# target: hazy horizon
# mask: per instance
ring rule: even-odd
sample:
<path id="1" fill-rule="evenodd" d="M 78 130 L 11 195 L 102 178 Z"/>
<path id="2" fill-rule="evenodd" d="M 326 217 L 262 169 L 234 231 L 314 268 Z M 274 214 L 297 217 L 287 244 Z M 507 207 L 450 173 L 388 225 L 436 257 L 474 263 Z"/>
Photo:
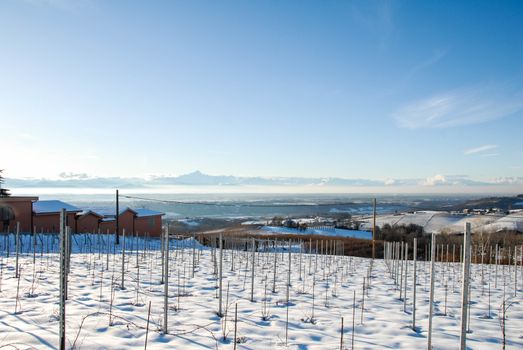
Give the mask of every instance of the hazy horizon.
<path id="1" fill-rule="evenodd" d="M 112 177 L 108 178 L 90 177 L 86 174 L 61 174 L 59 178 L 51 179 L 36 179 L 32 178 L 18 179 L 6 179 L 6 187 L 10 188 L 13 194 L 57 194 L 61 193 L 82 194 L 97 194 L 112 193 L 117 188 L 131 194 L 147 193 L 172 194 L 181 193 L 194 194 L 209 193 L 254 194 L 265 193 L 276 194 L 280 193 L 285 194 L 389 194 L 492 194 L 514 195 L 523 192 L 523 179 L 515 179 L 485 182 L 472 179 L 465 176 L 439 176 L 423 179 L 390 179 L 380 180 L 364 179 L 284 177 L 238 177 L 230 175 L 214 176 L 195 171 L 191 173 L 178 176 L 152 176 L 144 178 L 130 178 Z"/>

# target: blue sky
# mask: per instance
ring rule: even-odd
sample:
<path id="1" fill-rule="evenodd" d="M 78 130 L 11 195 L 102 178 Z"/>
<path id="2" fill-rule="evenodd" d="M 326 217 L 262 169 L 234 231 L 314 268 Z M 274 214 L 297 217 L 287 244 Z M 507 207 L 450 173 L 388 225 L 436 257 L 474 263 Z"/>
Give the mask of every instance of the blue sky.
<path id="1" fill-rule="evenodd" d="M 213 175 L 327 177 L 375 179 L 424 179 L 429 184 L 458 176 L 522 186 L 523 169 L 523 1 L 183 1 L 7 0 L 0 2 L 0 116 L 4 149 L 0 162 L 7 176 L 56 178 L 62 172 L 85 173 L 91 176 L 143 177 L 152 174 L 178 175 L 197 170 Z"/>

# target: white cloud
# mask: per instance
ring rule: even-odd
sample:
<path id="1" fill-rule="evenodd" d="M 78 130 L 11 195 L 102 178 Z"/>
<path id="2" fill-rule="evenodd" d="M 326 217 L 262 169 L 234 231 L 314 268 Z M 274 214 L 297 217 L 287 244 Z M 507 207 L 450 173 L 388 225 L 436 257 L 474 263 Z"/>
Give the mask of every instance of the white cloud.
<path id="1" fill-rule="evenodd" d="M 385 185 L 390 186 L 391 186 L 396 184 L 396 180 L 391 178 L 389 178 L 385 180 L 384 183 Z"/>
<path id="2" fill-rule="evenodd" d="M 466 155 L 471 155 L 486 152 L 484 151 L 492 150 L 498 148 L 498 145 L 486 144 L 488 145 L 483 145 L 481 146 L 468 149 L 463 152 Z"/>
<path id="3" fill-rule="evenodd" d="M 447 180 L 445 176 L 441 175 L 436 175 L 431 177 L 427 177 L 422 183 L 423 186 L 434 186 L 447 184 Z"/>
<path id="4" fill-rule="evenodd" d="M 411 103 L 404 106 L 394 113 L 393 115 L 400 127 L 411 129 L 426 128 L 445 128 L 482 123 L 501 118 L 523 110 L 523 95 L 522 91 L 518 91 L 514 92 L 507 88 L 495 87 L 481 87 L 465 88 L 434 95 Z"/>
<path id="5" fill-rule="evenodd" d="M 61 172 L 58 176 L 62 179 L 87 179 L 90 177 L 85 173 L 81 173 L 65 172 Z"/>
<path id="6" fill-rule="evenodd" d="M 515 184 L 519 185 L 523 184 L 523 178 L 521 177 L 498 177 L 489 180 L 490 183 L 500 185 L 515 185 Z"/>

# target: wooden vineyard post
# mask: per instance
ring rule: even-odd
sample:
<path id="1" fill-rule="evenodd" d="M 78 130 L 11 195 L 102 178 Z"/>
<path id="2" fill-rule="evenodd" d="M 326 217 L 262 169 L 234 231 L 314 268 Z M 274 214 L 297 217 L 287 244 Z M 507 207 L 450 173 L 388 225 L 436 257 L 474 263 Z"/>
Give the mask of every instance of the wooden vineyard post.
<path id="1" fill-rule="evenodd" d="M 276 283 L 277 265 L 277 255 L 276 248 L 275 248 L 274 249 L 274 254 L 273 271 L 273 285 L 272 292 L 275 293 L 276 293 Z M 274 248 L 275 246 L 275 244 L 274 243 Z"/>
<path id="2" fill-rule="evenodd" d="M 109 228 L 107 231 L 107 237 L 106 254 L 106 269 L 108 272 L 109 268 L 109 255 L 111 248 L 109 236 Z"/>
<path id="3" fill-rule="evenodd" d="M 399 268 L 400 274 L 400 278 L 399 276 L 400 282 L 400 296 L 399 300 L 402 300 L 403 298 L 403 270 L 404 260 L 405 260 L 403 256 L 405 252 L 405 245 L 403 242 L 399 242 L 400 246 L 400 252 L 399 256 L 400 270 Z"/>
<path id="4" fill-rule="evenodd" d="M 430 284 L 429 307 L 429 313 L 428 346 L 428 350 L 432 350 L 432 330 L 434 302 L 434 289 L 435 267 L 435 258 L 436 238 L 435 233 L 432 233 L 431 247 L 430 278 Z"/>
<path id="5" fill-rule="evenodd" d="M 375 249 L 376 223 L 376 198 L 374 198 L 373 201 L 373 221 L 372 240 L 372 258 L 374 261 L 375 257 Z"/>
<path id="6" fill-rule="evenodd" d="M 122 236 L 122 248 L 121 246 L 122 254 L 121 275 L 121 289 L 124 290 L 125 288 L 124 282 L 125 278 L 125 233 L 126 233 L 125 229 L 123 229 Z"/>
<path id="7" fill-rule="evenodd" d="M 520 254 L 519 258 L 520 262 L 520 283 L 522 287 L 521 287 L 523 290 L 523 245 L 521 245 L 520 248 Z"/>
<path id="8" fill-rule="evenodd" d="M 237 302 L 235 305 L 235 311 L 234 328 L 234 339 L 233 343 L 234 345 L 233 349 L 236 350 L 237 346 L 237 324 L 238 320 L 237 313 L 238 308 L 237 307 Z"/>
<path id="9" fill-rule="evenodd" d="M 515 246 L 514 249 L 514 297 L 518 296 L 517 295 L 517 246 Z"/>
<path id="10" fill-rule="evenodd" d="M 255 240 L 256 239 L 252 238 L 252 259 L 251 278 L 251 292 L 250 301 L 253 302 L 254 300 L 254 287 L 255 261 Z"/>
<path id="11" fill-rule="evenodd" d="M 403 292 L 404 301 L 403 299 L 404 304 L 403 306 L 404 312 L 406 312 L 407 300 L 407 286 L 408 266 L 408 262 L 409 264 L 408 255 L 408 243 L 405 243 L 405 249 L 404 258 L 405 262 L 404 281 L 404 294 Z"/>
<path id="12" fill-rule="evenodd" d="M 412 328 L 415 332 L 416 330 L 416 298 L 417 278 L 417 268 L 416 264 L 417 256 L 417 240 L 418 239 L 414 238 L 413 243 L 413 297 L 412 318 Z"/>
<path id="13" fill-rule="evenodd" d="M 286 303 L 289 304 L 290 295 L 291 277 L 291 263 L 292 259 L 291 252 L 291 240 L 289 240 L 289 244 L 288 261 L 288 276 L 286 294 Z"/>
<path id="14" fill-rule="evenodd" d="M 168 302 L 169 284 L 168 280 L 169 274 L 169 234 L 168 225 L 165 229 L 164 248 L 165 252 L 164 253 L 164 262 L 163 260 L 164 268 L 164 275 L 165 273 L 164 280 L 164 319 L 163 330 L 164 334 L 168 334 Z"/>
<path id="15" fill-rule="evenodd" d="M 72 247 L 72 243 L 71 228 L 68 226 L 66 221 L 66 230 L 65 228 L 66 236 L 66 274 L 68 275 L 70 272 L 70 264 Z M 67 295 L 66 293 L 66 297 L 67 299 Z"/>
<path id="16" fill-rule="evenodd" d="M 32 235 L 33 254 L 33 266 L 35 265 L 36 261 L 36 247 L 37 243 L 36 238 L 36 232 L 35 228 L 33 228 Z"/>
<path id="17" fill-rule="evenodd" d="M 65 350 L 65 324 L 66 318 L 65 313 L 66 291 L 66 282 L 67 284 L 66 270 L 66 213 L 65 209 L 61 209 L 60 214 L 60 279 L 59 284 L 60 290 L 59 311 L 60 315 L 59 332 L 59 350 Z"/>
<path id="18" fill-rule="evenodd" d="M 15 246 L 16 250 L 16 254 L 15 273 L 15 277 L 18 278 L 19 278 L 19 261 L 20 241 L 20 222 L 17 222 L 16 229 Z"/>
<path id="19" fill-rule="evenodd" d="M 287 300 L 286 307 L 286 320 L 285 337 L 285 346 L 288 346 L 288 338 L 289 320 L 289 303 Z"/>
<path id="20" fill-rule="evenodd" d="M 499 259 L 498 252 L 499 252 L 498 248 L 498 244 L 496 244 L 495 249 L 495 288 L 497 288 L 497 284 L 498 268 L 498 263 Z"/>
<path id="21" fill-rule="evenodd" d="M 148 349 L 147 348 L 148 337 L 149 327 L 150 319 L 151 305 L 151 301 L 149 301 L 148 312 L 147 321 L 146 332 L 145 341 L 144 350 Z"/>
<path id="22" fill-rule="evenodd" d="M 345 318 L 341 317 L 341 321 L 340 338 L 340 350 L 343 350 L 343 342 L 344 326 L 344 319 Z"/>
<path id="23" fill-rule="evenodd" d="M 352 317 L 352 324 L 351 343 L 351 349 L 354 349 L 354 342 L 355 324 L 355 312 L 356 304 L 355 306 L 356 296 L 356 292 L 354 289 L 353 294 L 353 298 Z"/>
<path id="24" fill-rule="evenodd" d="M 165 269 L 164 260 L 164 237 L 163 233 L 161 234 L 160 235 L 160 241 L 161 259 L 161 268 L 162 266 L 161 279 L 160 284 L 163 284 L 164 282 L 164 267 Z M 183 249 L 182 251 L 182 261 L 183 259 Z"/>
<path id="25" fill-rule="evenodd" d="M 222 275 L 223 267 L 223 235 L 224 234 L 220 233 L 219 238 L 219 307 L 218 316 L 221 317 L 223 316 L 222 307 L 222 299 L 223 273 Z"/>
<path id="26" fill-rule="evenodd" d="M 363 278 L 362 293 L 362 297 L 361 314 L 361 318 L 360 322 L 363 326 L 364 315 L 365 297 L 366 282 L 366 278 L 364 276 Z"/>
<path id="27" fill-rule="evenodd" d="M 299 279 L 301 282 L 302 278 L 302 248 L 303 244 L 301 240 L 298 241 L 299 243 L 300 248 L 299 253 Z"/>
<path id="28" fill-rule="evenodd" d="M 135 233 L 136 247 L 135 255 L 136 259 L 136 268 L 140 269 L 139 268 L 139 251 L 138 244 L 139 240 L 138 236 L 138 232 L 136 231 Z M 143 248 L 145 252 L 145 247 L 143 247 Z"/>
<path id="29" fill-rule="evenodd" d="M 119 191 L 117 188 L 116 193 L 115 200 L 116 204 L 115 221 L 115 229 L 116 227 L 115 234 L 115 244 L 118 245 L 119 245 Z"/>
<path id="30" fill-rule="evenodd" d="M 463 273 L 462 275 L 461 316 L 460 348 L 460 350 L 465 350 L 466 348 L 467 315 L 468 304 L 470 268 L 470 252 L 471 228 L 470 223 L 465 223 L 465 230 L 463 248 L 463 265 L 462 269 Z"/>
<path id="31" fill-rule="evenodd" d="M 194 278 L 195 272 L 196 258 L 195 254 L 196 242 L 196 236 L 197 235 L 193 234 L 192 247 L 192 278 Z M 220 268 L 220 274 L 221 272 L 221 266 Z"/>

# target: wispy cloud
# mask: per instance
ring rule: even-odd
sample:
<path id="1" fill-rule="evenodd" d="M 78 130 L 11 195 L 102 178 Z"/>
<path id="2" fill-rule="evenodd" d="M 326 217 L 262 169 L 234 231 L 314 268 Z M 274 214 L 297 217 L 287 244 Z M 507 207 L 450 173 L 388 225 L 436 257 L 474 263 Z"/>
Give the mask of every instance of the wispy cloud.
<path id="1" fill-rule="evenodd" d="M 382 49 L 386 48 L 390 37 L 394 31 L 395 25 L 394 13 L 395 11 L 393 2 L 389 0 L 379 0 L 377 1 L 366 1 L 358 3 L 352 3 L 351 10 L 352 8 L 352 17 L 354 21 L 377 37 L 379 46 Z"/>
<path id="2" fill-rule="evenodd" d="M 466 155 L 471 155 L 481 153 L 498 148 L 498 145 L 486 144 L 488 145 L 484 145 L 477 147 L 468 149 L 463 152 Z"/>
<path id="3" fill-rule="evenodd" d="M 439 94 L 405 105 L 393 114 L 399 126 L 407 129 L 432 128 L 445 128 L 482 123 L 508 116 L 523 110 L 523 91 L 514 92 L 505 87 L 474 87 L 454 90 Z"/>
<path id="4" fill-rule="evenodd" d="M 413 76 L 417 73 L 432 66 L 436 64 L 444 58 L 449 50 L 448 48 L 446 49 L 439 49 L 434 51 L 431 56 L 424 60 L 413 66 L 407 74 L 406 76 L 406 80 L 410 79 Z"/>
<path id="5" fill-rule="evenodd" d="M 395 83 L 385 90 L 384 95 L 388 96 L 393 95 L 397 96 L 397 95 L 405 90 L 408 86 L 411 81 L 416 78 L 416 76 L 423 73 L 423 71 L 428 70 L 433 66 L 438 64 L 447 54 L 451 48 L 439 48 L 434 50 L 423 59 L 417 61 L 404 71 L 399 80 L 395 81 Z"/>

